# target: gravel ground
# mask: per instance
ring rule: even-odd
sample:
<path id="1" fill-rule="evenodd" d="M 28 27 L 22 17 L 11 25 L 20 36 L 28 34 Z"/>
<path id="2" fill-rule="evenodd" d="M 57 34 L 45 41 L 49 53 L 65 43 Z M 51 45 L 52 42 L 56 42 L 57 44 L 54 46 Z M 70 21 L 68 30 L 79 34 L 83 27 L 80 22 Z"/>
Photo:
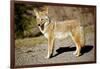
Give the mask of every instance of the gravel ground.
<path id="1" fill-rule="evenodd" d="M 89 33 L 85 35 L 87 36 L 85 37 L 86 39 L 85 47 L 83 48 L 82 49 L 82 55 L 79 57 L 75 57 L 77 56 L 73 55 L 73 53 L 75 50 L 75 46 L 71 39 L 68 37 L 67 39 L 61 40 L 56 40 L 55 45 L 54 54 L 53 52 L 53 57 L 49 59 L 47 59 L 45 58 L 47 54 L 47 44 L 43 44 L 35 46 L 23 47 L 25 46 L 23 46 L 19 48 L 15 48 L 15 62 L 16 66 L 25 65 L 29 65 L 40 64 L 44 64 L 59 63 L 66 63 L 77 62 L 75 63 L 80 62 L 88 62 L 95 61 L 95 54 L 94 56 L 95 52 L 95 48 L 94 39 L 94 34 Z"/>

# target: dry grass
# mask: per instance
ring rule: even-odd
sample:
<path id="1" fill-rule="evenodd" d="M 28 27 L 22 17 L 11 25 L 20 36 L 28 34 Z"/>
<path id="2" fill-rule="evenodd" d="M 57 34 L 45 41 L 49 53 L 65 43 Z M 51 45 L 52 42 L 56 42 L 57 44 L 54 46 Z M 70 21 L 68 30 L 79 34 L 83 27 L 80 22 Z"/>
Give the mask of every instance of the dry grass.
<path id="1" fill-rule="evenodd" d="M 15 45 L 16 47 L 29 46 L 35 46 L 40 44 L 44 44 L 48 42 L 47 41 L 45 37 L 43 36 L 39 36 L 41 37 L 37 37 L 29 38 L 19 39 L 15 40 Z"/>
<path id="2" fill-rule="evenodd" d="M 95 26 L 93 25 L 89 25 L 91 26 L 86 26 L 84 29 L 85 33 L 88 33 L 95 32 Z"/>

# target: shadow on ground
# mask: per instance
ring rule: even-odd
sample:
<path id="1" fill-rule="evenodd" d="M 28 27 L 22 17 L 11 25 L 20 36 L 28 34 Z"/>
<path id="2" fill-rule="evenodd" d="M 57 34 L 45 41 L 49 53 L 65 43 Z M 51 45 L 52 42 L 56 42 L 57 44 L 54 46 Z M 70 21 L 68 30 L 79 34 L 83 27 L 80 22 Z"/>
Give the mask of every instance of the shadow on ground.
<path id="1" fill-rule="evenodd" d="M 76 47 L 61 47 L 55 51 L 58 53 L 51 57 L 53 57 L 57 56 L 65 52 L 74 51 L 76 50 Z M 82 54 L 87 53 L 93 49 L 93 46 L 91 45 L 87 45 L 83 47 L 82 47 L 81 51 L 81 55 L 84 55 Z"/>

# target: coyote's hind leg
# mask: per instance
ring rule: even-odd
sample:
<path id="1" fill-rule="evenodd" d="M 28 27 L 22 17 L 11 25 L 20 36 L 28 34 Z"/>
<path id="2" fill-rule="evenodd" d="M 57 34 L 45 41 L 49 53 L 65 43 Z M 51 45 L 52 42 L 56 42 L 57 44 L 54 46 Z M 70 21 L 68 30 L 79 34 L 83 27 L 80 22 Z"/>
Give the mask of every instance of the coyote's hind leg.
<path id="1" fill-rule="evenodd" d="M 81 51 L 80 38 L 80 34 L 79 36 L 78 32 L 73 32 L 75 33 L 71 34 L 72 39 L 74 42 L 76 46 L 76 50 L 73 54 L 77 56 L 80 56 L 81 55 L 80 51 Z"/>

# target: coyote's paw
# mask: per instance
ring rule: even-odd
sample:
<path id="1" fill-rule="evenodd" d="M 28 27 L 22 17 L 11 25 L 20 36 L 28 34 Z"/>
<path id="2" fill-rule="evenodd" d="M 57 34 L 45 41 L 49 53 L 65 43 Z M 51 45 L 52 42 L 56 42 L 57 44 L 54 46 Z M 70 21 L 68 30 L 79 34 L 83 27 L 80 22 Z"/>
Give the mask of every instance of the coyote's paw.
<path id="1" fill-rule="evenodd" d="M 78 57 L 82 54 L 81 53 L 76 51 L 73 53 L 73 54 Z"/>
<path id="2" fill-rule="evenodd" d="M 48 59 L 51 58 L 53 53 L 49 54 L 44 58 Z"/>
<path id="3" fill-rule="evenodd" d="M 77 51 L 76 51 L 72 54 L 76 55 L 77 53 Z"/>
<path id="4" fill-rule="evenodd" d="M 51 57 L 47 56 L 44 58 L 48 59 Z"/>
<path id="5" fill-rule="evenodd" d="M 77 53 L 76 55 L 78 58 L 81 54 L 82 53 Z"/>

